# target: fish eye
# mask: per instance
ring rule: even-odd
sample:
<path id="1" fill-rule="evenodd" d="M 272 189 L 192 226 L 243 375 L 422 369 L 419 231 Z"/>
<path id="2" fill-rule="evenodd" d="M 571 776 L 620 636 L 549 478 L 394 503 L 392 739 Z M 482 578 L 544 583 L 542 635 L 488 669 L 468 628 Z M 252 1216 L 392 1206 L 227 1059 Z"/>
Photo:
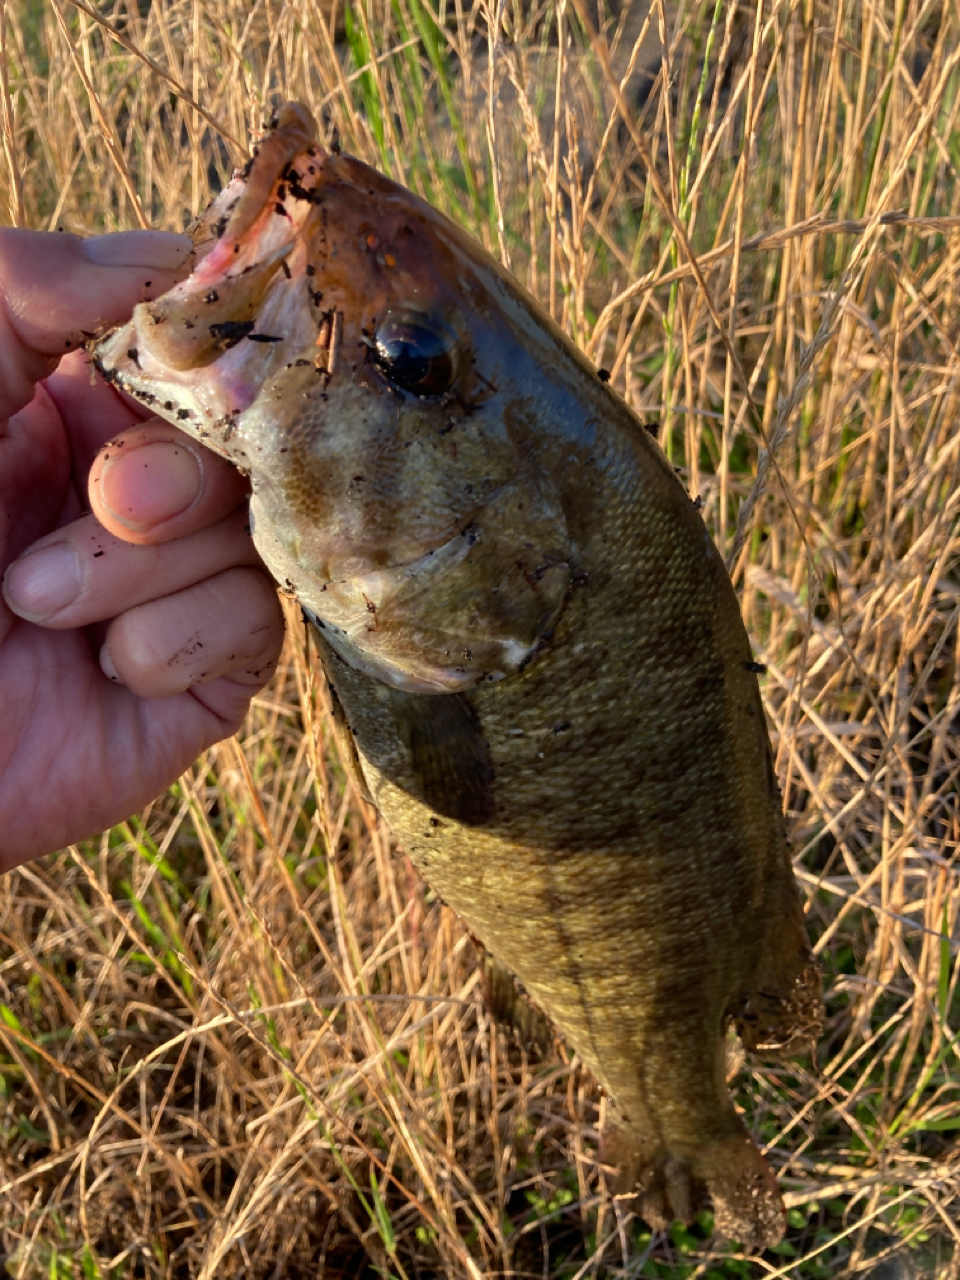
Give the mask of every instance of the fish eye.
<path id="1" fill-rule="evenodd" d="M 453 382 L 456 370 L 455 354 L 456 338 L 441 322 L 427 315 L 404 312 L 389 312 L 378 326 L 372 346 L 372 359 L 383 375 L 397 387 L 422 397 L 438 396 L 449 389 Z"/>

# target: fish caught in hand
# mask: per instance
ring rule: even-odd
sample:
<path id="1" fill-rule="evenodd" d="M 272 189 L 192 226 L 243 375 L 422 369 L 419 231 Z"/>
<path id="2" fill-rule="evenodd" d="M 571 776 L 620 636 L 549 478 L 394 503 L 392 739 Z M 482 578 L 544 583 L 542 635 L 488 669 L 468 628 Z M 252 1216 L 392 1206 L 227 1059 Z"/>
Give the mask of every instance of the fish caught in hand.
<path id="1" fill-rule="evenodd" d="M 320 147 L 309 112 L 288 103 L 242 169 L 196 224 L 194 273 L 98 344 L 94 357 L 106 377 L 240 466 L 250 476 L 253 535 L 265 563 L 313 623 L 338 714 L 350 733 L 365 788 L 422 874 L 483 946 L 494 1008 L 529 1029 L 543 1014 L 597 1078 L 609 1102 L 601 1152 L 620 1192 L 656 1227 L 713 1203 L 717 1230 L 753 1249 L 776 1243 L 785 1225 L 778 1185 L 732 1103 L 725 1077 L 725 1031 L 733 1025 L 748 1050 L 778 1057 L 810 1050 L 821 1019 L 820 979 L 804 928 L 753 659 L 733 589 L 696 506 L 646 429 L 515 280 L 469 237 L 423 201 L 353 157 Z"/>

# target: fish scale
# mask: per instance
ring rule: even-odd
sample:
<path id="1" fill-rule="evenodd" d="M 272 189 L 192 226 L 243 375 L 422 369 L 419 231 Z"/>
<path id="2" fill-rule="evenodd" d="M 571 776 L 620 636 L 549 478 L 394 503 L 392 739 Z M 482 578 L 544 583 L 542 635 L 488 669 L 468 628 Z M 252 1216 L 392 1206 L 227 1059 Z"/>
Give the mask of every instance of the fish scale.
<path id="1" fill-rule="evenodd" d="M 804 929 L 753 658 L 733 589 L 697 509 L 649 433 L 516 281 L 465 234 L 424 202 L 352 157 L 320 149 L 307 110 L 288 103 L 246 166 L 197 222 L 195 273 L 99 344 L 94 355 L 103 373 L 240 465 L 251 476 L 253 536 L 267 565 L 313 621 L 321 660 L 367 791 L 422 874 L 482 945 L 494 1009 L 535 1037 L 541 1014 L 580 1056 L 610 1099 L 600 1152 L 620 1193 L 657 1227 L 712 1202 L 718 1230 L 752 1249 L 776 1243 L 785 1224 L 777 1183 L 734 1108 L 725 1079 L 725 1032 L 733 1024 L 747 1048 L 782 1055 L 810 1049 L 821 1021 L 820 979 Z"/>

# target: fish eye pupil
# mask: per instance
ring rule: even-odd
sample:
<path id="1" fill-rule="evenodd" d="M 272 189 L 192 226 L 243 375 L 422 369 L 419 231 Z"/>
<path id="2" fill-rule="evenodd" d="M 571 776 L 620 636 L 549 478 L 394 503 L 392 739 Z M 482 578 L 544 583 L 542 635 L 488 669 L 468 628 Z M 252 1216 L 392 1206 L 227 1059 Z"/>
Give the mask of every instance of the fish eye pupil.
<path id="1" fill-rule="evenodd" d="M 398 387 L 423 397 L 436 396 L 449 389 L 454 379 L 454 337 L 443 325 L 427 316 L 412 316 L 399 313 L 389 313 L 378 327 L 372 350 L 374 362 L 387 379 Z"/>
<path id="2" fill-rule="evenodd" d="M 413 343 L 399 339 L 395 339 L 389 342 L 377 344 L 382 362 L 389 366 L 392 376 L 403 385 L 416 385 L 427 379 L 430 371 L 432 357 L 424 352 Z"/>

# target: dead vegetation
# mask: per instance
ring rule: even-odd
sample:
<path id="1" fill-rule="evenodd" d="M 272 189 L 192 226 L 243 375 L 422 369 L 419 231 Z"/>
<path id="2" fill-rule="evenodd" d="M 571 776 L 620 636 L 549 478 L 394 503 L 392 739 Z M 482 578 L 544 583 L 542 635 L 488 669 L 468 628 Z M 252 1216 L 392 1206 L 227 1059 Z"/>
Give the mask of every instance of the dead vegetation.
<path id="1" fill-rule="evenodd" d="M 4 205 L 9 222 L 82 232 L 155 224 L 177 229 L 207 200 L 279 97 L 300 97 L 354 150 L 444 207 L 505 258 L 660 433 L 732 567 L 764 677 L 781 781 L 829 996 L 819 1069 L 742 1070 L 738 1099 L 778 1169 L 791 1213 L 782 1251 L 751 1261 L 711 1241 L 709 1217 L 664 1239 L 617 1215 L 597 1176 L 598 1097 L 574 1062 L 531 1062 L 489 1023 L 468 941 L 396 851 L 341 769 L 301 627 L 292 616 L 286 661 L 238 738 L 213 750 L 146 812 L 94 842 L 8 876 L 0 884 L 0 1251 L 14 1277 L 525 1276 L 792 1277 L 960 1275 L 958 951 L 958 506 L 960 10 L 933 0 L 775 0 L 634 4 L 606 18 L 614 89 L 577 15 L 599 22 L 593 6 L 455 5 L 438 13 L 421 0 L 351 6 L 339 27 L 323 0 L 10 1 L 2 8 Z"/>

